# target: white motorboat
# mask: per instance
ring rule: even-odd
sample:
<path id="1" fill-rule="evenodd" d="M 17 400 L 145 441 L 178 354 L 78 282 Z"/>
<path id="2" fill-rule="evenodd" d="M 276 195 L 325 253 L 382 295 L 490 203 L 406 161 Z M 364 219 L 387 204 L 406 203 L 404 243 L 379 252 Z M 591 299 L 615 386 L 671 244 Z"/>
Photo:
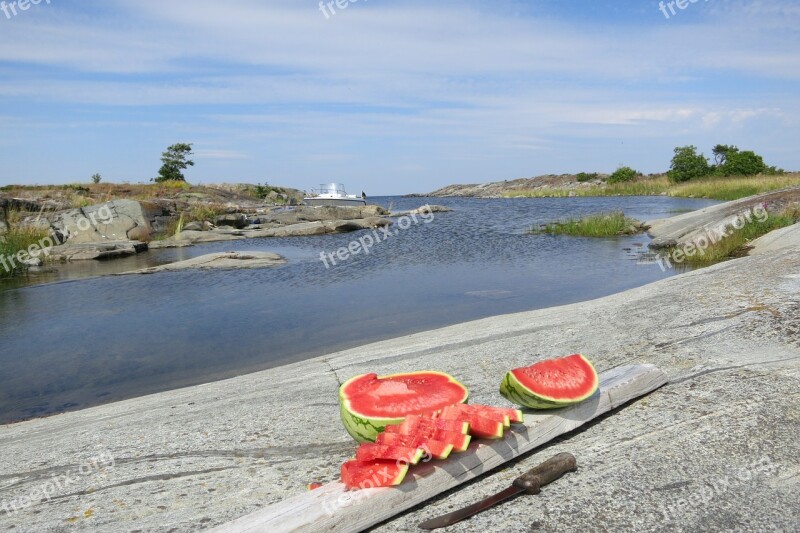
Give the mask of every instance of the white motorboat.
<path id="1" fill-rule="evenodd" d="M 310 195 L 304 198 L 304 204 L 311 206 L 357 206 L 366 205 L 366 196 L 363 190 L 360 196 L 347 194 L 343 184 L 337 183 L 320 184 L 319 189 L 313 189 Z"/>

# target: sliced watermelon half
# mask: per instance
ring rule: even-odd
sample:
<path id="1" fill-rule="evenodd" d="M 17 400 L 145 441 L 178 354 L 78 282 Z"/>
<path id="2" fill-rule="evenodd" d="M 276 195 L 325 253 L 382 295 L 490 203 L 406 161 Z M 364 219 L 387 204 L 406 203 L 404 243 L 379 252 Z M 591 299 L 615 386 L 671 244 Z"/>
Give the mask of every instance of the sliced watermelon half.
<path id="1" fill-rule="evenodd" d="M 501 383 L 500 390 L 501 394 L 515 404 L 535 409 L 549 409 L 562 407 L 580 402 L 592 396 L 599 388 L 599 378 L 592 364 L 582 354 L 575 354 L 570 356 L 542 361 L 528 367 L 518 368 L 508 372 Z"/>
<path id="2" fill-rule="evenodd" d="M 363 462 L 356 460 L 351 460 L 344 463 L 341 468 L 341 479 L 347 489 L 361 489 L 396 486 L 402 482 L 409 470 L 409 464 L 396 461 L 379 461 Z"/>
<path id="3" fill-rule="evenodd" d="M 362 443 L 356 451 L 356 460 L 363 462 L 369 462 L 381 460 L 386 461 L 403 461 L 413 465 L 417 465 L 424 455 L 424 450 L 416 447 L 396 446 L 372 443 Z"/>
<path id="4" fill-rule="evenodd" d="M 434 371 L 425 371 L 391 375 L 380 377 L 376 374 L 364 374 L 350 379 L 341 386 L 339 391 L 340 413 L 345 428 L 349 434 L 359 442 L 374 441 L 378 434 L 388 425 L 401 423 L 409 415 L 437 411 L 449 405 L 466 402 L 469 394 L 465 386 L 447 374 Z"/>
<path id="5" fill-rule="evenodd" d="M 469 423 L 469 434 L 476 438 L 501 439 L 504 435 L 504 423 L 499 420 L 493 420 L 482 416 L 476 413 L 465 412 L 457 406 L 449 406 L 442 410 L 438 417 L 443 420 L 450 420 Z"/>
<path id="6" fill-rule="evenodd" d="M 403 435 L 396 433 L 383 432 L 377 436 L 376 443 L 392 446 L 403 446 L 422 449 L 426 455 L 430 455 L 431 458 L 442 460 L 447 458 L 454 449 L 454 445 L 441 441 L 418 435 Z"/>

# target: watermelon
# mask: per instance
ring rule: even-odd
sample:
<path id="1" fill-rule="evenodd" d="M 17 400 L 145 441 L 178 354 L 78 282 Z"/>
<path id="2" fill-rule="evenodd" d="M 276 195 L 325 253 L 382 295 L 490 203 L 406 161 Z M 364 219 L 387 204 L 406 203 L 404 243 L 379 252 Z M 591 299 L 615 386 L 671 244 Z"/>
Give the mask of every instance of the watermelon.
<path id="1" fill-rule="evenodd" d="M 356 451 L 356 460 L 362 462 L 370 462 L 382 460 L 389 461 L 407 462 L 412 465 L 418 464 L 425 452 L 421 449 L 416 447 L 395 446 L 372 443 L 362 443 Z"/>
<path id="2" fill-rule="evenodd" d="M 452 445 L 454 452 L 463 452 L 467 450 L 471 440 L 471 436 L 462 432 L 456 432 L 439 429 L 427 424 L 421 424 L 416 427 L 410 427 L 405 423 L 402 425 L 390 425 L 385 428 L 385 434 L 396 434 L 416 436 L 429 438 Z M 460 425 L 464 428 L 464 423 Z"/>
<path id="3" fill-rule="evenodd" d="M 594 394 L 599 386 L 599 378 L 592 364 L 582 354 L 575 354 L 570 356 L 542 361 L 528 367 L 518 368 L 508 372 L 500 385 L 500 393 L 513 403 L 526 407 L 537 409 L 547 409 L 558 408 L 585 400 Z"/>
<path id="4" fill-rule="evenodd" d="M 395 486 L 401 484 L 409 469 L 409 465 L 407 463 L 395 461 L 379 461 L 363 462 L 356 460 L 351 460 L 344 463 L 341 468 L 341 479 L 347 489 L 360 489 Z"/>
<path id="5" fill-rule="evenodd" d="M 504 432 L 504 422 L 500 420 L 493 420 L 482 416 L 476 412 L 470 412 L 460 409 L 459 406 L 448 406 L 442 410 L 438 417 L 443 420 L 451 420 L 469 423 L 469 432 L 471 436 L 480 438 L 495 439 L 499 439 L 503 438 Z"/>
<path id="6" fill-rule="evenodd" d="M 396 433 L 391 433 L 385 432 L 379 434 L 376 439 L 376 443 L 392 446 L 403 446 L 421 449 L 432 458 L 442 460 L 447 458 L 454 449 L 454 445 L 441 441 L 419 435 L 403 435 Z"/>
<path id="7" fill-rule="evenodd" d="M 401 423 L 408 415 L 437 411 L 449 405 L 466 402 L 468 398 L 468 390 L 451 376 L 440 372 L 427 371 L 392 375 L 380 377 L 375 374 L 366 374 L 353 377 L 342 385 L 339 390 L 340 413 L 345 428 L 349 434 L 359 442 L 367 442 L 374 441 L 378 434 L 388 425 Z"/>
<path id="8" fill-rule="evenodd" d="M 458 404 L 451 407 L 463 413 L 478 415 L 484 418 L 500 422 L 507 428 L 513 423 L 519 423 L 523 422 L 523 416 L 521 411 L 516 409 L 500 408 L 490 406 L 473 404 Z"/>
<path id="9" fill-rule="evenodd" d="M 469 422 L 459 420 L 434 418 L 429 415 L 409 415 L 400 425 L 400 433 L 409 434 L 414 434 L 422 431 L 441 430 L 464 434 L 469 434 Z"/>

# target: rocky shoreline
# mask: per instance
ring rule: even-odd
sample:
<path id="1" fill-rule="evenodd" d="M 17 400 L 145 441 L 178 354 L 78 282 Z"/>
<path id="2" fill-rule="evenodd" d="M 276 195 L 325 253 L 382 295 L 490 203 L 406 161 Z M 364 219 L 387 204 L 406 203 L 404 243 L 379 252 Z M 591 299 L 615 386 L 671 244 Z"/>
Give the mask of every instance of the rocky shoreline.
<path id="1" fill-rule="evenodd" d="M 308 482 L 335 480 L 340 463 L 352 454 L 354 444 L 338 420 L 337 389 L 344 379 L 367 371 L 382 374 L 432 368 L 450 373 L 468 385 L 474 403 L 504 404 L 497 391 L 499 375 L 544 356 L 583 352 L 603 371 L 629 364 L 655 363 L 670 376 L 670 384 L 494 473 L 377 527 L 376 531 L 414 531 L 419 522 L 505 489 L 513 478 L 558 451 L 575 453 L 581 469 L 526 501 L 498 506 L 454 527 L 451 531 L 664 531 L 792 530 L 799 521 L 800 415 L 800 249 L 793 240 L 781 246 L 593 301 L 484 319 L 376 343 L 237 378 L 152 395 L 70 413 L 0 427 L 0 527 L 20 531 L 200 531 L 232 520 L 307 489 Z M 675 217 L 670 225 L 697 223 Z M 66 475 L 71 483 L 47 484 Z M 712 217 L 725 217 L 724 208 Z"/>
<path id="2" fill-rule="evenodd" d="M 224 213 L 183 224 L 184 214 L 174 202 L 165 200 L 140 201 L 128 199 L 117 199 L 80 208 L 52 210 L 47 202 L 13 199 L 1 199 L 0 208 L 6 218 L 10 210 L 16 210 L 20 227 L 37 228 L 49 234 L 38 245 L 42 253 L 34 254 L 22 253 L 18 260 L 33 268 L 56 263 L 110 259 L 138 254 L 149 250 L 190 246 L 197 244 L 222 241 L 235 241 L 252 238 L 298 237 L 351 232 L 368 229 L 372 230 L 391 225 L 393 218 L 431 212 L 445 212 L 451 210 L 441 206 L 423 206 L 417 209 L 400 213 L 391 213 L 379 205 L 351 206 L 279 206 L 251 203 L 229 204 Z M 244 262 L 227 262 L 231 268 L 244 266 Z M 1 236 L 8 225 L 4 224 L 0 231 Z"/>

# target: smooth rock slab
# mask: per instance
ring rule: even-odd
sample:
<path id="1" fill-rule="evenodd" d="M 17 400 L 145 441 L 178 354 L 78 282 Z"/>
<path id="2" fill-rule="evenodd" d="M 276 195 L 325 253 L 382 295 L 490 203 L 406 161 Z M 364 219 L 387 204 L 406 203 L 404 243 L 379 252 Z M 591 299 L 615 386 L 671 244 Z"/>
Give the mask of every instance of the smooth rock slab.
<path id="1" fill-rule="evenodd" d="M 213 269 L 244 269 L 267 268 L 285 264 L 286 260 L 280 255 L 269 252 L 224 252 L 203 255 L 198 257 L 169 264 L 122 273 L 118 275 L 133 274 L 145 274 L 192 269 L 206 270 Z"/>
<path id="2" fill-rule="evenodd" d="M 708 239 L 708 234 L 715 234 L 717 229 L 731 226 L 738 218 L 750 213 L 751 219 L 755 220 L 761 211 L 753 211 L 759 209 L 765 209 L 770 213 L 779 211 L 788 205 L 800 203 L 800 187 L 795 187 L 778 191 L 770 192 L 716 205 L 668 218 L 652 220 L 645 223 L 649 228 L 648 233 L 653 239 L 649 247 L 656 249 L 695 243 L 700 239 Z"/>
<path id="3" fill-rule="evenodd" d="M 794 225 L 775 230 L 751 242 L 752 249 L 749 251 L 749 255 L 754 255 L 763 254 L 786 248 L 793 248 L 800 251 L 800 224 L 794 224 Z"/>
<path id="4" fill-rule="evenodd" d="M 305 492 L 308 482 L 336 480 L 342 462 L 353 455 L 356 446 L 339 421 L 337 390 L 343 380 L 370 371 L 381 375 L 429 368 L 451 373 L 470 388 L 472 403 L 509 405 L 497 392 L 501 377 L 509 369 L 530 364 L 544 357 L 584 352 L 601 372 L 631 364 L 655 364 L 670 376 L 670 384 L 575 433 L 569 434 L 509 465 L 375 528 L 376 532 L 418 531 L 416 524 L 507 488 L 515 477 L 559 451 L 574 453 L 580 469 L 544 488 L 539 496 L 522 496 L 449 528 L 446 532 L 727 531 L 796 531 L 800 516 L 800 308 L 800 252 L 790 249 L 737 259 L 601 299 L 559 307 L 494 317 L 380 342 L 228 380 L 176 390 L 0 428 L 0 530 L 48 532 L 203 531 Z M 41 490 L 54 476 L 70 475 L 70 483 L 43 496 Z M 95 458 L 108 455 L 115 459 L 85 468 Z M 57 338 L 43 337 L 31 342 L 57 342 Z M 175 356 L 191 360 L 191 349 Z M 4 501 L 19 508 L 3 512 Z M 270 327 L 256 320 L 247 327 Z"/>

